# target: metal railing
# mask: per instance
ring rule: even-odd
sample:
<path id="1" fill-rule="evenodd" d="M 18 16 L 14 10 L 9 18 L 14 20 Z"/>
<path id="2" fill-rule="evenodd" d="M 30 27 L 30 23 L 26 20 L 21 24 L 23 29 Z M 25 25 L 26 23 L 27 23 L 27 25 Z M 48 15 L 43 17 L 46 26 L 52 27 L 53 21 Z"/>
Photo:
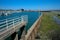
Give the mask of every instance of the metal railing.
<path id="1" fill-rule="evenodd" d="M 26 23 L 28 20 L 27 21 L 28 17 L 27 15 L 23 15 L 23 16 L 15 18 L 11 18 L 2 20 L 0 20 L 0 32 L 2 32 L 10 28 L 15 26 L 16 25 L 25 21 Z"/>

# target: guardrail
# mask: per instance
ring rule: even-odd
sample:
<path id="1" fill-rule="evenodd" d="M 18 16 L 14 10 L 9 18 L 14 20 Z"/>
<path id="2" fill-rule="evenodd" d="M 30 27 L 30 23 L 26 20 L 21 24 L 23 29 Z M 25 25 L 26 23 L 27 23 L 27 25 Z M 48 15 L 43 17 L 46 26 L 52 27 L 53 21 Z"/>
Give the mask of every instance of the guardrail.
<path id="1" fill-rule="evenodd" d="M 15 18 L 11 18 L 2 20 L 0 20 L 0 32 L 2 32 L 12 27 L 14 27 L 14 25 L 18 25 L 16 24 L 26 21 L 27 23 L 28 19 L 27 21 L 28 17 L 27 15 L 23 15 L 23 16 Z"/>

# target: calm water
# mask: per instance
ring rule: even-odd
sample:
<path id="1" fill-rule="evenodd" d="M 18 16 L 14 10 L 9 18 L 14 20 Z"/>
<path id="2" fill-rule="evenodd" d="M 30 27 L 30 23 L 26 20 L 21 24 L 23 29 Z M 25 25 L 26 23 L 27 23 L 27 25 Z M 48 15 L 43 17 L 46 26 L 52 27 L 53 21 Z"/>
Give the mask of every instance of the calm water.
<path id="1" fill-rule="evenodd" d="M 41 12 L 39 15 L 39 12 L 22 12 L 18 13 L 13 13 L 7 16 L 0 16 L 0 20 L 8 19 L 9 18 L 13 18 L 14 16 L 14 18 L 24 15 L 28 15 L 28 23 L 25 28 L 27 29 L 25 30 L 28 30 L 38 18 L 41 14 Z M 9 38 L 7 40 L 11 38 L 9 36 Z"/>
<path id="2" fill-rule="evenodd" d="M 13 13 L 7 16 L 0 16 L 0 20 L 2 20 L 10 18 L 14 18 L 24 15 L 28 15 L 28 23 L 26 27 L 26 29 L 27 31 L 30 27 L 36 20 L 39 16 L 40 15 L 39 12 L 21 12 L 19 13 Z"/>
<path id="3" fill-rule="evenodd" d="M 60 20 L 57 16 L 53 16 L 54 21 L 58 24 L 60 25 Z"/>

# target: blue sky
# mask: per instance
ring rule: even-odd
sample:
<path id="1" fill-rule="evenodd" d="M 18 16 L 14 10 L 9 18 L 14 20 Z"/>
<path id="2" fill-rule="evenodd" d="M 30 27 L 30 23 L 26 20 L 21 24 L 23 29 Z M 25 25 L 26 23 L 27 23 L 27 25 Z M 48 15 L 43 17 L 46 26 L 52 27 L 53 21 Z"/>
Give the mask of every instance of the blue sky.
<path id="1" fill-rule="evenodd" d="M 27 9 L 38 10 L 57 10 L 55 9 L 60 10 L 60 0 L 0 0 L 0 9 L 19 9 L 23 8 L 29 10 Z"/>

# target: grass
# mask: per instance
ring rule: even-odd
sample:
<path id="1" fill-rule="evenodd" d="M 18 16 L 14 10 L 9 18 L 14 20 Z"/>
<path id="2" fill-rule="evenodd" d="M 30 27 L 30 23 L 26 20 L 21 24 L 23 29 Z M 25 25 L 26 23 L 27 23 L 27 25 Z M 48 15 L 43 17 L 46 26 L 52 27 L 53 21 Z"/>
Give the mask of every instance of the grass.
<path id="1" fill-rule="evenodd" d="M 57 15 L 51 12 L 41 12 L 45 15 L 42 16 L 42 21 L 40 25 L 41 25 L 40 29 L 39 30 L 40 36 L 41 34 L 41 39 L 44 40 L 46 39 L 47 40 L 46 37 L 48 37 L 49 34 L 48 33 L 54 30 L 60 30 L 60 28 L 58 24 L 53 20 L 53 16 L 55 15 Z M 47 36 L 47 34 L 48 34 L 48 35 Z"/>

